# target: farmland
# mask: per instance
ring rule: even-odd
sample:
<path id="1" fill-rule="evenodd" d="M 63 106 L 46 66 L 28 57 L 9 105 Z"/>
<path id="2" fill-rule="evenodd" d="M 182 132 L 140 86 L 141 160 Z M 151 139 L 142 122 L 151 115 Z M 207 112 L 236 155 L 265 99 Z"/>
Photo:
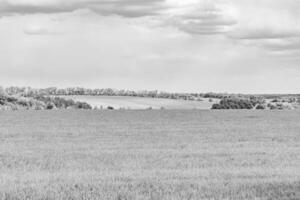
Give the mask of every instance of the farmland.
<path id="1" fill-rule="evenodd" d="M 300 114 L 299 110 L 287 111 L 242 111 L 168 110 L 146 110 L 142 111 L 132 110 L 104 111 L 67 110 L 45 111 L 22 110 L 18 111 L 0 111 L 0 199 L 134 199 L 211 200 L 240 199 L 255 200 L 300 200 Z"/>

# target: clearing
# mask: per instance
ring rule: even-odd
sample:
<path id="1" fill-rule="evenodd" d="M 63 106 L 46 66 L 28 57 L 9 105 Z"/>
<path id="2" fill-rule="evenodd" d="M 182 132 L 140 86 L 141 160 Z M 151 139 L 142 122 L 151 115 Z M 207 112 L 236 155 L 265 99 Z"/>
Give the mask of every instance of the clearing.
<path id="1" fill-rule="evenodd" d="M 150 107 L 153 109 L 162 109 L 160 108 L 169 109 L 197 109 L 206 110 L 211 109 L 213 104 L 220 101 L 217 99 L 211 99 L 214 101 L 210 102 L 208 98 L 203 98 L 202 101 L 181 100 L 169 99 L 158 98 L 138 97 L 116 96 L 92 96 L 82 95 L 76 96 L 73 95 L 69 96 L 58 96 L 68 99 L 72 99 L 76 101 L 80 101 L 85 102 L 89 104 L 93 107 L 101 108 L 106 109 L 109 105 L 116 109 L 133 109 L 131 110 L 149 109 Z"/>

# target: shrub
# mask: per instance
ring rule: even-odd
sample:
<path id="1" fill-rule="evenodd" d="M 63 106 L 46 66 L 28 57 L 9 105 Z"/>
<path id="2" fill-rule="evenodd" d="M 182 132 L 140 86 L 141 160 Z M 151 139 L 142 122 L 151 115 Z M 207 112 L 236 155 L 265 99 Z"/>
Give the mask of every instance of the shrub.
<path id="1" fill-rule="evenodd" d="M 225 98 L 221 100 L 219 104 L 213 104 L 212 109 L 252 109 L 254 107 L 255 103 L 247 99 L 229 98 Z"/>
<path id="2" fill-rule="evenodd" d="M 18 110 L 18 106 L 10 102 L 8 102 L 7 104 L 6 102 L 5 109 L 6 110 Z"/>
<path id="3" fill-rule="evenodd" d="M 108 106 L 107 109 L 110 110 L 114 110 L 114 107 L 110 106 Z"/>
<path id="4" fill-rule="evenodd" d="M 92 109 L 92 107 L 88 104 L 84 102 L 76 102 L 75 104 L 75 108 L 82 109 Z"/>
<path id="5" fill-rule="evenodd" d="M 265 106 L 264 106 L 260 104 L 256 106 L 256 109 L 261 110 L 265 109 Z"/>
<path id="6" fill-rule="evenodd" d="M 222 106 L 219 104 L 213 104 L 212 107 L 212 109 L 222 109 Z"/>
<path id="7" fill-rule="evenodd" d="M 30 104 L 27 99 L 23 98 L 19 98 L 21 99 L 18 99 L 17 103 L 16 101 L 17 104 L 22 106 L 25 107 L 30 107 Z"/>
<path id="8" fill-rule="evenodd" d="M 92 109 L 92 105 L 91 107 L 88 103 L 82 102 L 75 102 L 74 100 L 70 99 L 66 99 L 58 97 L 47 97 L 39 95 L 37 96 L 35 96 L 34 99 L 41 101 L 48 105 L 49 103 L 53 103 L 54 106 L 53 107 L 60 109 L 74 108 L 81 109 Z M 50 105 L 49 107 L 51 107 Z M 47 109 L 49 109 L 48 107 Z"/>
<path id="9" fill-rule="evenodd" d="M 8 96 L 7 98 L 7 102 L 9 102 L 13 103 L 19 100 L 17 98 Z"/>
<path id="10" fill-rule="evenodd" d="M 6 101 L 5 100 L 0 98 L 0 105 L 4 105 Z"/>
<path id="11" fill-rule="evenodd" d="M 46 106 L 46 109 L 51 110 L 57 107 L 55 105 L 53 102 L 48 102 Z"/>
<path id="12" fill-rule="evenodd" d="M 38 110 L 42 110 L 46 109 L 46 104 L 45 103 L 40 101 L 36 101 L 36 103 L 33 109 Z"/>
<path id="13" fill-rule="evenodd" d="M 22 96 L 17 98 L 6 94 L 2 94 L 4 95 L 0 95 L 0 101 L 1 109 L 6 109 L 13 110 L 25 108 L 26 109 L 33 109 L 37 110 L 50 109 L 56 109 L 54 108 L 63 109 L 67 108 L 86 109 L 92 109 L 92 105 L 91 107 L 88 103 L 82 102 L 75 102 L 74 100 L 61 98 L 59 97 L 51 97 L 40 95 L 30 95 L 33 97 L 24 97 Z"/>

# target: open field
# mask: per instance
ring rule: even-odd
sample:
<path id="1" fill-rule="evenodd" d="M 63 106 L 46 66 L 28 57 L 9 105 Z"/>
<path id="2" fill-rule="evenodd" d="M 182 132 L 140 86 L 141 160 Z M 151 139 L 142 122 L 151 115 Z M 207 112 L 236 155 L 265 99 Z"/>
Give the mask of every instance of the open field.
<path id="1" fill-rule="evenodd" d="M 238 111 L 203 111 L 195 110 L 185 111 L 159 110 L 137 111 L 90 111 L 70 110 L 48 111 L 24 111 L 8 111 L 0 112 L 0 199 L 105 199 L 126 200 L 136 199 L 199 200 L 203 199 L 208 200 L 238 200 L 242 199 L 253 200 L 300 200 L 300 111 Z"/>
<path id="2" fill-rule="evenodd" d="M 210 109 L 214 103 L 219 102 L 217 99 L 213 99 L 214 102 L 209 102 L 209 98 L 203 98 L 203 101 L 193 101 L 179 100 L 171 99 L 157 98 L 139 97 L 117 96 L 90 96 L 84 95 L 76 96 L 73 95 L 69 96 L 59 96 L 68 99 L 72 99 L 76 101 L 82 101 L 90 104 L 91 106 L 100 108 L 101 106 L 104 108 L 111 106 L 116 109 L 121 109 L 119 108 L 128 109 L 134 109 L 132 110 L 141 109 L 147 109 L 151 107 L 153 109 L 162 109 L 160 108 L 169 109 L 199 109 L 206 110 Z"/>

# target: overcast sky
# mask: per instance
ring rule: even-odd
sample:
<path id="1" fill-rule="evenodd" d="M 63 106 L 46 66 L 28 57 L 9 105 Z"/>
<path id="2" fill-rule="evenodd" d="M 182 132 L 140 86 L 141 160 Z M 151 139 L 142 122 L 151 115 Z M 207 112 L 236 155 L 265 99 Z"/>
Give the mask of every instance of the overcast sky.
<path id="1" fill-rule="evenodd" d="M 77 86 L 96 88 L 110 87 L 120 89 L 155 89 L 169 91 L 208 92 L 273 93 L 300 93 L 300 0 L 68 0 L 0 0 L 0 85 L 7 86 L 13 85 L 39 87 L 56 86 L 60 87 Z"/>

